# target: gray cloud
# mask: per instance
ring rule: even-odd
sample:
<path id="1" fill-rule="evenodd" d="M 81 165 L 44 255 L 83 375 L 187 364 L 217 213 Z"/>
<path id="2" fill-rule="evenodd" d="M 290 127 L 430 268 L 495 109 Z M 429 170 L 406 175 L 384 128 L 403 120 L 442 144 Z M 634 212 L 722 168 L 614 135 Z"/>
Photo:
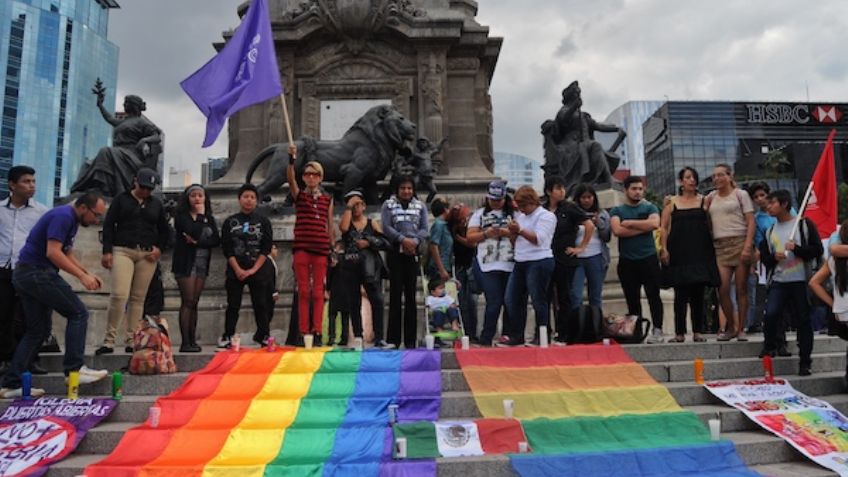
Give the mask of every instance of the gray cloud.
<path id="1" fill-rule="evenodd" d="M 625 101 L 643 99 L 753 100 L 805 100 L 805 82 L 812 101 L 845 101 L 844 82 L 848 68 L 848 60 L 837 45 L 848 44 L 848 3 L 838 0 L 823 0 L 807 6 L 788 0 L 715 1 L 709 2 L 654 0 L 625 1 L 543 0 L 488 0 L 479 2 L 478 22 L 489 27 L 492 35 L 505 37 L 491 90 L 494 108 L 496 150 L 542 158 L 542 140 L 538 126 L 557 112 L 562 87 L 578 78 L 584 93 L 584 109 L 600 119 Z M 148 116 L 167 132 L 167 164 L 198 169 L 205 156 L 226 154 L 226 136 L 209 150 L 200 150 L 204 127 L 203 117 L 179 89 L 178 83 L 214 55 L 210 44 L 221 39 L 221 31 L 237 26 L 236 8 L 243 0 L 121 0 L 122 8 L 112 12 L 110 38 L 122 48 L 118 93 L 138 93 L 148 101 Z"/>

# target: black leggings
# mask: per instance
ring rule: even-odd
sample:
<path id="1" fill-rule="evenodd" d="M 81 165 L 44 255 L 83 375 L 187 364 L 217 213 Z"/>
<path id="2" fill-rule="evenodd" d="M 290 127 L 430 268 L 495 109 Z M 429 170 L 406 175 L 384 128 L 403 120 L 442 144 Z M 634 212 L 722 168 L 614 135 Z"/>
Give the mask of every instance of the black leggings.
<path id="1" fill-rule="evenodd" d="M 187 345 L 192 345 L 196 344 L 196 328 L 198 316 L 198 303 L 205 284 L 205 277 L 188 276 L 190 277 L 180 277 L 176 279 L 180 291 L 181 299 L 181 303 L 179 313 L 179 323 L 182 340 L 182 344 Z"/>
<path id="2" fill-rule="evenodd" d="M 674 287 L 674 301 L 675 335 L 685 335 L 687 330 L 686 321 L 687 304 L 691 313 L 693 333 L 702 333 L 704 314 L 704 299 L 705 285 L 686 285 Z"/>

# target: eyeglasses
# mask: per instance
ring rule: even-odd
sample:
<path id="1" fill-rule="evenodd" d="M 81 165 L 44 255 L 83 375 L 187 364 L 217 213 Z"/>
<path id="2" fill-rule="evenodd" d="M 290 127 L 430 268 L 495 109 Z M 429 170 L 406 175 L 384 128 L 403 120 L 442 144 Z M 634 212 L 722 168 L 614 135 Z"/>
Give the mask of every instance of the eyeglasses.
<path id="1" fill-rule="evenodd" d="M 97 213 L 92 209 L 88 209 L 87 213 L 89 212 L 93 215 L 94 219 L 98 222 L 101 222 L 104 216 L 105 215 L 101 213 Z"/>
<path id="2" fill-rule="evenodd" d="M 320 177 L 320 174 L 316 172 L 308 171 L 304 172 L 303 172 L 302 176 L 305 177 Z"/>

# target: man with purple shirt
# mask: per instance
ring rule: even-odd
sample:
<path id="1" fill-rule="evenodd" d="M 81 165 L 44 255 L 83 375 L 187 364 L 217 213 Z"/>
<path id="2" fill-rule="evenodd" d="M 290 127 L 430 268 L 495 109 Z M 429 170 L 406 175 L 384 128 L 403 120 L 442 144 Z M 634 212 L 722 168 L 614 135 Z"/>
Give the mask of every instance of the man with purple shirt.
<path id="1" fill-rule="evenodd" d="M 73 245 L 80 223 L 85 227 L 100 223 L 106 209 L 102 196 L 95 192 L 88 192 L 79 197 L 72 205 L 59 206 L 45 213 L 33 227 L 21 252 L 12 279 L 24 309 L 26 322 L 26 331 L 16 350 L 9 370 L 3 377 L 0 392 L 0 398 L 12 398 L 21 397 L 21 375 L 33 360 L 51 328 L 51 317 L 54 310 L 67 319 L 64 370 L 66 376 L 73 371 L 79 371 L 81 384 L 91 383 L 107 377 L 107 370 L 92 370 L 83 364 L 84 350 L 88 316 L 88 310 L 66 281 L 58 273 L 60 269 L 76 277 L 87 290 L 98 290 L 102 285 L 101 279 L 88 272 L 73 254 Z M 44 389 L 32 388 L 32 395 L 36 397 L 44 394 Z"/>

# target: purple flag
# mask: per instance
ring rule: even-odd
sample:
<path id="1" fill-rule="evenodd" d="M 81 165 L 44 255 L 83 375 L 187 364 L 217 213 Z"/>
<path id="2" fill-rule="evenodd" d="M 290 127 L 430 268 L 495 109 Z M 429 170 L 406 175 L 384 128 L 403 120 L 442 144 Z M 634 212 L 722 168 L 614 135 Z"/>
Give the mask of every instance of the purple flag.
<path id="1" fill-rule="evenodd" d="M 180 84 L 183 89 L 207 118 L 207 125 L 203 148 L 212 145 L 223 127 L 226 118 L 246 107 L 280 95 L 282 91 L 267 6 L 266 0 L 252 0 L 250 7 L 239 28 L 220 52 L 202 67 Z"/>

